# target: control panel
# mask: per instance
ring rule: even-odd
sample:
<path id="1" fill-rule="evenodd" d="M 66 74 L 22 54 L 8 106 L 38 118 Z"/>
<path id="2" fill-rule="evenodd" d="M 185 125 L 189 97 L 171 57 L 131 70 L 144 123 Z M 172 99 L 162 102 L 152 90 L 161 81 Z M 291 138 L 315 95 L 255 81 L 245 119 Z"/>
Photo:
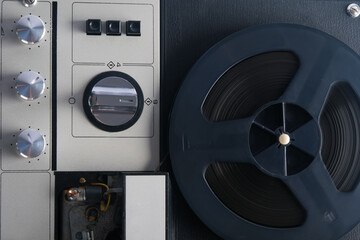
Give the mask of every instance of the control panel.
<path id="1" fill-rule="evenodd" d="M 90 0 L 2 0 L 0 6 L 1 32 L 0 79 L 0 119 L 1 125 L 0 186 L 0 240 L 17 239 L 55 239 L 55 177 L 57 173 L 76 172 L 101 172 L 154 171 L 159 165 L 160 55 L 159 12 L 159 0 L 112 0 L 108 1 Z M 26 225 L 25 229 L 18 232 L 16 224 Z"/>
<path id="2" fill-rule="evenodd" d="M 52 112 L 51 108 L 52 96 L 52 67 L 51 60 L 52 52 L 51 43 L 52 19 L 50 2 L 38 2 L 35 7 L 24 7 L 20 1 L 2 1 L 1 30 L 2 34 L 1 41 L 1 134 L 2 138 L 1 159 L 1 170 L 6 171 L 51 170 L 51 158 L 52 148 L 51 143 L 52 137 L 51 130 Z"/>
<path id="3" fill-rule="evenodd" d="M 158 164 L 158 158 L 159 138 L 159 11 L 157 1 L 105 2 L 58 1 L 55 12 L 51 2 L 39 1 L 33 6 L 25 7 L 22 1 L 2 1 L 1 75 L 2 79 L 2 132 L 1 170 L 46 170 L 55 169 L 63 171 L 128 170 L 154 170 Z M 36 151 L 32 148 L 36 148 L 37 154 L 24 154 L 23 151 Z M 53 158 L 49 158 L 55 148 Z"/>
<path id="4" fill-rule="evenodd" d="M 111 171 L 116 170 L 127 171 L 152 170 L 156 169 L 159 163 L 159 107 L 160 103 L 159 92 L 159 6 L 158 1 L 105 2 L 93 1 L 79 2 L 63 1 L 59 7 L 57 30 L 58 37 L 57 66 L 57 150 L 56 159 L 58 171 Z"/>

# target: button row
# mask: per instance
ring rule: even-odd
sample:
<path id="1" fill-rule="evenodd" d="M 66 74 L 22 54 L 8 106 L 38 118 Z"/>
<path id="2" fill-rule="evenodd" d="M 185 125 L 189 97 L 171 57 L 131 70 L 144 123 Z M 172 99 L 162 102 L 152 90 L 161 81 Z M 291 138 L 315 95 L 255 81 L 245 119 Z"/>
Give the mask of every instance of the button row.
<path id="1" fill-rule="evenodd" d="M 86 22 L 86 31 L 87 35 L 101 35 L 102 31 L 102 21 L 99 19 L 88 19 Z M 108 20 L 110 21 L 106 21 L 106 35 L 119 36 L 121 35 L 121 21 L 115 20 Z M 129 36 L 141 36 L 141 22 L 139 21 L 127 21 L 126 24 L 126 35 Z"/>

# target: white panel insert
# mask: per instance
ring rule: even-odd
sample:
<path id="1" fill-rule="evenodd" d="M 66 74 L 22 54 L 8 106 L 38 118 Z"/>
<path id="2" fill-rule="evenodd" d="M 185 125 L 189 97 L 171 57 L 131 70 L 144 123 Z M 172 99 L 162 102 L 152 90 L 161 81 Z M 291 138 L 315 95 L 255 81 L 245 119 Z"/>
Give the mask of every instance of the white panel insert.
<path id="1" fill-rule="evenodd" d="M 31 240 L 29 239 L 44 240 L 51 239 L 50 234 L 50 211 L 51 207 L 50 202 L 52 192 L 51 191 L 51 175 L 48 173 L 1 173 L 1 180 L 1 240 Z"/>
<path id="2" fill-rule="evenodd" d="M 125 240 L 166 240 L 166 175 L 126 175 L 125 180 Z"/>

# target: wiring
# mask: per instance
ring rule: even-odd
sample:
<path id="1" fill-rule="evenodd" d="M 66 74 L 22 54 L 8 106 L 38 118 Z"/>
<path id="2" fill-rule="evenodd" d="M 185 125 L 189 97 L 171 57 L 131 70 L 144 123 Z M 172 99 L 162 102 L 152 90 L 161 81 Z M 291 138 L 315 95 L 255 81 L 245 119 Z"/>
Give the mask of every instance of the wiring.
<path id="1" fill-rule="evenodd" d="M 100 209 L 104 212 L 106 212 L 108 209 L 110 204 L 111 198 L 111 194 L 109 192 L 109 188 L 110 190 L 109 186 L 103 183 L 90 183 L 90 185 L 97 186 L 101 186 L 106 188 L 107 190 L 105 194 L 107 197 L 107 203 L 104 209 Z"/>

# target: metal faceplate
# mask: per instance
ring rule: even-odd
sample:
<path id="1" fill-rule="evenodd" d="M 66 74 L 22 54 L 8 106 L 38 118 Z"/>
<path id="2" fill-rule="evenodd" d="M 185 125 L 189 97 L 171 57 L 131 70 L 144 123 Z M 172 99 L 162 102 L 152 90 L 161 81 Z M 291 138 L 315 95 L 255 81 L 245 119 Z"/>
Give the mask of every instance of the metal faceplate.
<path id="1" fill-rule="evenodd" d="M 54 239 L 53 218 L 54 205 L 53 190 L 53 178 L 51 157 L 52 149 L 51 119 L 52 113 L 51 109 L 52 95 L 52 31 L 53 7 L 51 2 L 42 1 L 31 7 L 25 7 L 22 1 L 1 1 L 1 89 L 1 158 L 0 165 L 1 199 L 0 203 L 1 221 L 0 225 L 1 239 Z M 22 230 L 18 231 L 20 225 Z"/>
<path id="2" fill-rule="evenodd" d="M 3 0 L 0 5 L 1 29 L 1 116 L 1 159 L 0 163 L 1 183 L 1 239 L 54 239 L 54 170 L 75 171 L 92 171 L 153 170 L 159 165 L 159 110 L 160 94 L 159 51 L 160 6 L 157 0 L 142 0 L 126 1 L 120 0 L 106 1 L 81 0 L 35 1 Z M 138 112 L 140 117 L 131 127 L 119 132 L 110 132 L 102 130 L 91 123 L 84 112 L 82 101 L 85 88 L 96 75 L 110 70 L 127 74 L 136 80 L 144 96 L 141 100 L 138 89 L 134 95 L 131 87 L 124 80 L 117 89 L 117 97 L 132 102 L 127 106 L 132 111 L 111 120 L 104 115 L 98 118 L 102 122 L 111 125 L 120 124 L 136 117 Z M 121 35 L 106 34 L 106 27 L 102 27 L 103 31 L 98 36 L 89 36 L 86 31 L 86 23 L 87 19 L 100 19 L 103 25 L 108 21 L 120 21 L 122 30 Z M 127 36 L 126 32 L 126 21 L 141 21 L 141 36 Z M 106 103 L 109 91 L 99 93 L 96 85 L 92 100 L 96 97 L 102 104 Z M 93 112 L 95 116 L 99 110 L 92 106 Z M 125 108 L 121 104 L 115 107 Z M 20 225 L 24 231 L 18 231 Z M 28 221 L 35 218 L 39 221 Z"/>
<path id="3" fill-rule="evenodd" d="M 51 167 L 50 157 L 52 148 L 51 143 L 51 106 L 52 98 L 51 94 L 52 88 L 52 63 L 51 59 L 52 53 L 51 43 L 52 35 L 52 6 L 50 2 L 39 2 L 31 8 L 25 7 L 21 1 L 3 1 L 1 4 L 2 10 L 1 14 L 2 27 L 3 33 L 1 37 L 1 78 L 2 82 L 1 89 L 1 130 L 2 140 L 1 163 L 1 170 L 5 171 L 10 170 L 16 171 L 17 170 L 49 170 Z M 44 137 L 46 143 L 44 152 L 36 158 L 31 158 L 25 159 L 18 155 L 16 147 L 17 136 L 26 129 L 33 129 L 40 132 Z M 25 15 L 32 19 L 40 18 L 44 25 L 44 35 L 42 39 L 36 43 L 29 45 L 22 42 L 18 37 L 16 30 L 19 26 L 18 23 Z"/>
<path id="4" fill-rule="evenodd" d="M 159 113 L 160 107 L 159 22 L 159 1 L 153 0 L 137 0 L 129 2 L 122 1 L 106 2 L 79 1 L 74 3 L 70 1 L 60 1 L 58 6 L 60 15 L 58 19 L 58 36 L 62 35 L 61 42 L 58 46 L 58 60 L 57 101 L 57 170 L 66 171 L 132 171 L 154 170 L 159 165 Z M 108 79 L 98 85 L 93 84 L 94 90 L 85 93 L 87 88 L 99 74 L 114 72 L 125 74 L 135 80 L 134 82 L 127 77 Z M 90 19 L 98 19 L 102 21 L 101 35 L 86 35 L 86 22 Z M 126 25 L 127 21 L 141 21 L 141 36 L 127 36 L 126 31 Z M 121 28 L 121 35 L 107 35 L 106 30 L 106 21 L 120 21 Z M 116 86 L 100 88 L 103 83 L 109 84 L 115 80 Z M 89 94 L 84 105 L 84 98 L 85 94 Z M 141 90 L 136 89 L 135 81 Z M 124 81 L 119 78 L 126 79 L 131 85 Z M 73 20 L 69 26 L 69 19 Z M 144 98 L 141 99 L 140 90 Z"/>

